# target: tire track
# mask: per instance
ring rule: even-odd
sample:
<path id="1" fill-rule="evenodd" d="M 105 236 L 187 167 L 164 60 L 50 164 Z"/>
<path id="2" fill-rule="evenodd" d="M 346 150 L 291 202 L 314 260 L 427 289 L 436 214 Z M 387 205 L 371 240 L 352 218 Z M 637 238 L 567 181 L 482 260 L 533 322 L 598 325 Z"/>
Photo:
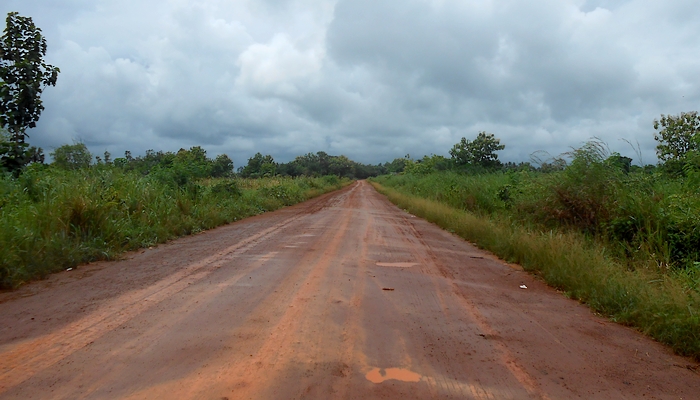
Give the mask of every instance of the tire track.
<path id="1" fill-rule="evenodd" d="M 216 254 L 194 263 L 148 287 L 134 292 L 128 292 L 111 300 L 89 315 L 70 324 L 59 330 L 35 339 L 3 348 L 3 356 L 0 360 L 0 394 L 12 387 L 20 384 L 39 372 L 48 368 L 111 331 L 178 292 L 205 278 L 229 259 L 247 250 L 259 242 L 268 238 L 284 227 L 296 221 L 305 215 L 294 215 L 250 237 L 228 247 Z"/>
<path id="2" fill-rule="evenodd" d="M 167 398 L 237 399 L 346 398 L 522 399 L 527 398 L 692 398 L 700 389 L 700 378 L 683 365 L 695 365 L 632 331 L 601 320 L 575 302 L 566 299 L 523 272 L 508 267 L 474 247 L 424 221 L 405 214 L 382 198 L 366 183 L 362 182 L 319 200 L 257 217 L 133 257 L 123 264 L 107 263 L 86 276 L 82 285 L 72 273 L 50 289 L 41 289 L 36 296 L 6 299 L 0 306 L 6 329 L 0 331 L 0 398 L 118 399 Z M 517 288 L 526 282 L 528 291 Z"/>

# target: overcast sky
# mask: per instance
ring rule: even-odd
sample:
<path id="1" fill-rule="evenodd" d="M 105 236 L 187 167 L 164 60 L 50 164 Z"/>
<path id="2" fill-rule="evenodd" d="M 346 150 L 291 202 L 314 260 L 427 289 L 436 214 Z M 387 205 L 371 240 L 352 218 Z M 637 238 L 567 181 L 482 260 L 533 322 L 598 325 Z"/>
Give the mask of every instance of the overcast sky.
<path id="1" fill-rule="evenodd" d="M 57 85 L 46 89 L 42 97 L 46 108 L 36 128 L 29 131 L 31 144 L 50 149 L 79 139 L 96 155 L 108 150 L 116 157 L 129 150 L 135 155 L 150 149 L 170 151 L 202 145 L 211 157 L 225 152 L 241 167 L 256 151 L 271 155 L 281 163 L 304 153 L 322 151 L 367 163 L 385 162 L 409 154 L 416 159 L 426 154 L 445 154 L 462 136 L 472 140 L 480 130 L 495 134 L 507 148 L 499 154 L 503 161 L 529 161 L 531 153 L 543 149 L 554 156 L 595 136 L 607 141 L 611 149 L 640 161 L 625 139 L 640 146 L 644 163 L 656 163 L 653 120 L 661 115 L 700 110 L 700 3 L 696 0 L 528 0 L 3 0 L 0 7 L 3 18 L 11 10 L 32 18 L 48 41 L 47 61 L 61 69 Z"/>

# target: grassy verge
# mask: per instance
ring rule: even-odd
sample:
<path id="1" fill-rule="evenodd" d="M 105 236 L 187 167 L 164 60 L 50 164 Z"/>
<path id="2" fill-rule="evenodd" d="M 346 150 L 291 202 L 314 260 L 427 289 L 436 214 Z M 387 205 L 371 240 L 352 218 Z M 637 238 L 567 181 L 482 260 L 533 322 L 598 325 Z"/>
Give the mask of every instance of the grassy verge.
<path id="1" fill-rule="evenodd" d="M 412 213 L 449 230 L 508 261 L 520 264 L 527 270 L 540 275 L 548 284 L 565 292 L 567 296 L 582 301 L 596 311 L 609 317 L 616 322 L 635 327 L 657 340 L 670 346 L 678 353 L 700 359 L 700 297 L 696 291 L 688 287 L 687 282 L 675 276 L 648 269 L 631 270 L 625 265 L 607 256 L 603 248 L 585 239 L 582 234 L 572 232 L 566 233 L 538 232 L 493 216 L 483 215 L 479 216 L 440 202 L 405 193 L 382 185 L 375 181 L 371 183 L 392 202 Z"/>
<path id="2" fill-rule="evenodd" d="M 116 258 L 125 251 L 148 246 L 279 208 L 301 202 L 318 195 L 341 188 L 350 182 L 333 176 L 319 178 L 213 179 L 187 182 L 183 185 L 178 185 L 156 174 L 146 176 L 117 168 L 94 168 L 73 171 L 41 168 L 29 169 L 18 179 L 0 176 L 0 288 L 14 288 L 33 279 L 39 279 L 51 273 L 88 262 Z"/>

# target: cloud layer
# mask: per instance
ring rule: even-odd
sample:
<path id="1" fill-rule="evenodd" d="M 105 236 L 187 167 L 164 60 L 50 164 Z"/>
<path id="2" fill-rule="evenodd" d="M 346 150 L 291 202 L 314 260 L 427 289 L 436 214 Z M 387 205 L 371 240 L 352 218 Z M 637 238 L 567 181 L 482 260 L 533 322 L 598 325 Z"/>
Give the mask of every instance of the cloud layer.
<path id="1" fill-rule="evenodd" d="M 415 157 L 433 153 L 444 155 L 463 136 L 471 138 L 483 130 L 494 133 L 507 147 L 501 154 L 503 160 L 524 161 L 537 149 L 556 155 L 595 136 L 607 141 L 612 149 L 638 159 L 624 139 L 640 145 L 645 163 L 655 162 L 652 121 L 660 115 L 699 109 L 700 90 L 700 3 L 689 1 L 626 1 L 540 0 L 529 2 L 510 0 L 256 0 L 62 1 L 60 6 L 49 0 L 9 0 L 0 5 L 0 13 L 18 11 L 41 27 L 49 43 L 48 61 L 61 68 L 57 87 L 44 90 L 45 110 L 37 128 L 30 132 L 30 142 L 48 149 L 82 139 L 96 155 L 107 149 L 116 156 L 130 149 L 135 155 L 150 149 L 174 151 L 200 144 L 212 155 L 228 153 L 239 166 L 257 151 L 272 155 L 279 161 L 288 161 L 297 155 L 321 150 L 370 164 L 410 154 Z"/>

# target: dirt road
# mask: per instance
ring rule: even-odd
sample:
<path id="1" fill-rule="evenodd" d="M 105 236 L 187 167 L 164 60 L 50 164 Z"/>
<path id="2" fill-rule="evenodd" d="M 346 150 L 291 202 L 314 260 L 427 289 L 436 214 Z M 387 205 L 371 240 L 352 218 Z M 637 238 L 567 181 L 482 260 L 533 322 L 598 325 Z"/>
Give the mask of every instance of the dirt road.
<path id="1" fill-rule="evenodd" d="M 85 398 L 179 399 L 404 398 L 529 399 L 700 398 L 700 376 L 692 370 L 698 365 L 631 330 L 607 321 L 516 268 L 507 265 L 454 236 L 391 205 L 368 184 L 361 181 L 341 191 L 298 205 L 129 255 L 125 261 L 99 263 L 56 275 L 13 292 L 0 294 L 0 398 L 80 399 Z"/>

